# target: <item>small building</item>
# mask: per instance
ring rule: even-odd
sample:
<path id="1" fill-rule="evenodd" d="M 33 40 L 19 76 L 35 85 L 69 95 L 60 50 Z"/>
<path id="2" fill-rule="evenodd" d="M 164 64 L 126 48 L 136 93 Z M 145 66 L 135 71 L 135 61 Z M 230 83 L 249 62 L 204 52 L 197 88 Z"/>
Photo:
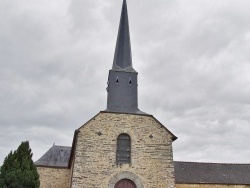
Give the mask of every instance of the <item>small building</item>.
<path id="1" fill-rule="evenodd" d="M 40 174 L 41 188 L 152 188 L 193 188 L 200 187 L 205 188 L 216 187 L 220 188 L 229 187 L 236 188 L 250 187 L 250 164 L 226 164 L 183 162 L 173 161 L 172 144 L 177 138 L 174 134 L 163 125 L 153 116 L 142 111 L 138 108 L 137 79 L 138 73 L 133 69 L 132 62 L 131 49 L 128 16 L 126 0 L 123 3 L 113 65 L 109 73 L 107 91 L 108 95 L 107 104 L 107 109 L 101 111 L 95 116 L 75 131 L 73 140 L 72 147 L 60 146 L 54 145 L 35 163 Z"/>

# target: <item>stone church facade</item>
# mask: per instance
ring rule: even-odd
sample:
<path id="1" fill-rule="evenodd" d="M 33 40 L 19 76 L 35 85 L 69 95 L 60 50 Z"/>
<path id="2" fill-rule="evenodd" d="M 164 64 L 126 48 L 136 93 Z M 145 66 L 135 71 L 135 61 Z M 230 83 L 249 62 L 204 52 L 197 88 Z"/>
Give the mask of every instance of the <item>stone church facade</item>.
<path id="1" fill-rule="evenodd" d="M 219 187 L 217 188 L 232 187 L 236 188 L 250 187 L 250 165 L 211 164 L 205 163 L 173 162 L 172 142 L 178 138 L 172 133 L 153 116 L 139 110 L 138 106 L 137 91 L 137 77 L 138 73 L 133 69 L 130 42 L 129 29 L 126 0 L 123 3 L 121 16 L 113 65 L 109 73 L 107 92 L 108 92 L 107 109 L 99 113 L 78 129 L 75 132 L 72 147 L 59 146 L 53 145 L 36 163 L 40 177 L 41 184 L 41 188 L 174 188 Z"/>
<path id="2" fill-rule="evenodd" d="M 129 179 L 138 187 L 144 187 L 144 183 L 148 187 L 174 187 L 174 172 L 172 152 L 172 141 L 174 136 L 159 123 L 154 117 L 146 115 L 140 115 L 126 114 L 105 112 L 101 112 L 87 123 L 78 129 L 76 146 L 74 151 L 75 155 L 72 167 L 72 179 L 71 186 L 72 188 L 85 187 L 103 187 L 114 188 L 116 183 L 120 180 L 125 179 Z M 129 146 L 123 149 L 129 150 L 129 153 L 124 153 L 126 156 L 120 160 L 118 155 L 119 143 L 118 137 L 121 135 L 127 135 L 130 140 Z M 127 154 L 129 156 L 126 161 Z"/>

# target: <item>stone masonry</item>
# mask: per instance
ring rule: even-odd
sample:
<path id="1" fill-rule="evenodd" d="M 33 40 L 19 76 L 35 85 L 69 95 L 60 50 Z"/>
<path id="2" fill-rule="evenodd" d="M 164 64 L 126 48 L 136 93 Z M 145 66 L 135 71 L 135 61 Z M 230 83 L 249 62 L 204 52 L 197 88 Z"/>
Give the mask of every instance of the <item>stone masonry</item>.
<path id="1" fill-rule="evenodd" d="M 74 164 L 72 168 L 72 188 L 105 188 L 114 187 L 115 183 L 121 179 L 130 179 L 135 182 L 137 188 L 167 188 L 175 188 L 173 159 L 172 152 L 172 141 L 174 136 L 161 124 L 151 115 L 138 115 L 102 112 L 101 112 L 84 125 L 78 129 L 79 132 L 77 136 L 76 143 Z M 131 163 L 127 164 L 117 165 L 116 160 L 116 151 L 117 137 L 122 133 L 130 134 L 131 140 Z"/>
<path id="2" fill-rule="evenodd" d="M 41 167 L 37 167 L 38 172 L 40 177 L 40 188 L 69 188 L 70 184 L 70 169 L 64 168 L 59 168 Z"/>

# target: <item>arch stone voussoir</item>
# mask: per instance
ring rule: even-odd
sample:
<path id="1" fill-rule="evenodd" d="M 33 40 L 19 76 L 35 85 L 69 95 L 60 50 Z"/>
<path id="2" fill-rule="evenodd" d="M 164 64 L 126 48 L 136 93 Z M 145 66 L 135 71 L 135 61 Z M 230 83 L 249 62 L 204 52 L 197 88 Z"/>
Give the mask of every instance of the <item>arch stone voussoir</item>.
<path id="1" fill-rule="evenodd" d="M 117 182 L 123 179 L 128 179 L 134 182 L 137 188 L 144 188 L 143 184 L 141 180 L 138 176 L 131 172 L 127 171 L 121 171 L 123 172 L 119 172 L 114 175 L 110 180 L 107 187 L 110 188 L 114 188 Z"/>

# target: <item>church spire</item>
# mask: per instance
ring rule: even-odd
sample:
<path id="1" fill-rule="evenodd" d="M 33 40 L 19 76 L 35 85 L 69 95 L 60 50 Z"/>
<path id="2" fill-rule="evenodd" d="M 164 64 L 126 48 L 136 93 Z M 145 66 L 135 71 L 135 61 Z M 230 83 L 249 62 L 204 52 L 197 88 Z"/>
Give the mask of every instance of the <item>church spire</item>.
<path id="1" fill-rule="evenodd" d="M 126 0 L 123 0 L 122 10 L 121 15 L 119 28 L 116 46 L 113 64 L 112 68 L 109 72 L 107 92 L 108 92 L 107 108 L 106 111 L 113 112 L 127 113 L 138 114 L 145 114 L 138 109 L 137 78 L 138 73 L 132 68 L 132 61 L 130 39 L 129 30 L 129 26 L 127 10 L 127 5 Z"/>
<path id="2" fill-rule="evenodd" d="M 127 5 L 126 0 L 123 0 L 122 10 L 120 20 L 119 29 L 118 33 L 116 46 L 114 58 L 113 63 L 113 70 L 119 70 L 134 71 L 132 67 L 132 62 L 131 47 L 130 40 L 129 25 L 127 9 Z"/>

